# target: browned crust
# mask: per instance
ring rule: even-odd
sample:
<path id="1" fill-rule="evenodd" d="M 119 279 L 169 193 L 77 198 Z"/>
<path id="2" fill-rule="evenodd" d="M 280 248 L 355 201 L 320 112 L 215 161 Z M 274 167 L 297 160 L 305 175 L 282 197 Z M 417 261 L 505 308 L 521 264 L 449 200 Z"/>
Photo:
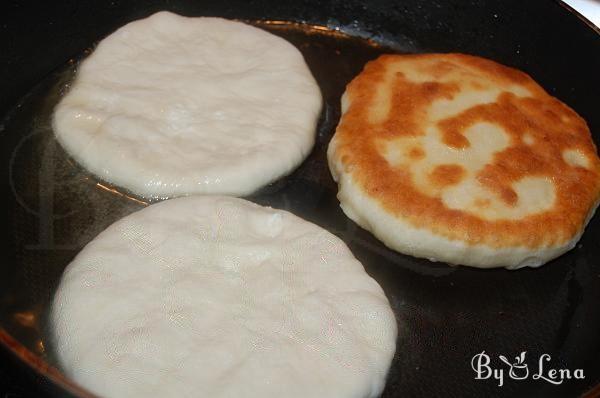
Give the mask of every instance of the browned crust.
<path id="1" fill-rule="evenodd" d="M 525 73 L 482 58 L 460 54 L 425 54 L 421 55 L 385 55 L 367 64 L 362 72 L 347 87 L 346 95 L 350 104 L 336 131 L 336 149 L 333 155 L 347 172 L 351 170 L 352 178 L 367 195 L 376 200 L 393 216 L 409 222 L 417 228 L 424 228 L 449 239 L 457 239 L 473 244 L 484 244 L 494 247 L 526 246 L 532 248 L 564 244 L 578 234 L 600 196 L 600 162 L 589 130 L 584 120 L 568 106 L 548 94 Z M 519 97 L 509 92 L 502 93 L 496 102 L 474 107 L 438 123 L 447 145 L 460 148 L 468 144 L 461 132 L 476 122 L 487 121 L 501 126 L 511 138 L 511 146 L 495 155 L 493 163 L 486 165 L 476 178 L 479 182 L 497 193 L 509 205 L 517 200 L 510 184 L 525 176 L 548 176 L 555 185 L 556 201 L 552 209 L 516 220 L 486 220 L 466 212 L 447 208 L 439 197 L 429 196 L 419 191 L 412 183 L 410 173 L 400 168 L 390 166 L 378 150 L 376 141 L 409 135 L 418 136 L 423 134 L 422 116 L 431 102 L 439 98 L 450 98 L 461 89 L 455 84 L 436 82 L 414 83 L 399 73 L 394 76 L 390 112 L 386 120 L 373 124 L 369 122 L 369 113 L 375 96 L 374 87 L 382 81 L 390 64 L 425 59 L 435 60 L 434 65 L 426 70 L 434 79 L 455 68 L 465 68 L 501 86 L 508 84 L 523 86 L 533 94 L 529 97 Z M 589 158 L 590 168 L 574 167 L 563 161 L 562 151 L 567 148 L 577 149 Z M 522 138 L 526 131 L 535 139 L 536 145 L 526 145 Z M 456 180 L 458 172 L 452 169 L 450 178 Z M 442 170 L 438 177 L 442 178 L 447 170 Z M 450 179 L 437 184 L 453 183 Z"/>

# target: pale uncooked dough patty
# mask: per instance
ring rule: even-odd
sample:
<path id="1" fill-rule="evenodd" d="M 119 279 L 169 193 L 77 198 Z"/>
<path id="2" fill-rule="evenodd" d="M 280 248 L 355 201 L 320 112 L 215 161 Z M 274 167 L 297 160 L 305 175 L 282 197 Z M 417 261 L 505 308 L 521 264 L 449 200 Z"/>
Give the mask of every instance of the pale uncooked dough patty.
<path id="1" fill-rule="evenodd" d="M 314 144 L 315 129 L 322 102 L 320 91 L 300 52 L 284 39 L 243 23 L 209 17 L 187 18 L 164 11 L 150 17 L 127 24 L 100 42 L 94 52 L 80 65 L 74 84 L 55 110 L 54 127 L 57 138 L 70 154 L 86 168 L 103 179 L 145 197 L 167 197 L 198 193 L 246 195 L 290 172 L 301 163 Z"/>
<path id="2" fill-rule="evenodd" d="M 259 206 L 241 199 L 207 196 L 195 196 L 165 201 L 148 207 L 113 224 L 86 246 L 66 269 L 54 300 L 51 322 L 59 361 L 67 375 L 97 394 L 110 397 L 270 397 L 327 398 L 376 397 L 382 390 L 394 351 L 397 332 L 394 316 L 382 289 L 364 270 L 342 241 L 330 233 L 287 212 Z"/>

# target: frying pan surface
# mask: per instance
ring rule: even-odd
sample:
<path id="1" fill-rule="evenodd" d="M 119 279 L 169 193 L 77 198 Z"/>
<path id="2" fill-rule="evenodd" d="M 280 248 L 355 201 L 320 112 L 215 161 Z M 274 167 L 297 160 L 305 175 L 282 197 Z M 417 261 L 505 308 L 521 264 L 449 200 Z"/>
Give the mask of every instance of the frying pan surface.
<path id="1" fill-rule="evenodd" d="M 336 189 L 327 169 L 325 151 L 339 117 L 339 99 L 347 83 L 361 70 L 365 62 L 384 52 L 463 52 L 483 56 L 526 71 L 551 93 L 570 105 L 588 122 L 596 143 L 600 143 L 600 114 L 598 110 L 600 82 L 600 35 L 557 2 L 543 1 L 330 1 L 150 1 L 64 1 L 59 4 L 8 1 L 0 5 L 0 115 L 3 203 L 7 213 L 2 241 L 4 261 L 0 267 L 0 346 L 16 360 L 39 373 L 47 382 L 42 389 L 50 395 L 61 396 L 83 393 L 56 370 L 45 322 L 48 305 L 64 267 L 90 239 L 115 220 L 144 206 L 139 200 L 100 182 L 72 161 L 54 140 L 48 122 L 52 109 L 72 77 L 75 65 L 97 41 L 125 23 L 164 9 L 191 16 L 219 16 L 250 21 L 293 42 L 304 54 L 322 90 L 326 105 L 320 122 L 316 148 L 298 170 L 248 199 L 287 210 L 322 226 L 343 238 L 369 273 L 382 285 L 395 312 L 399 327 L 398 345 L 384 397 L 409 396 L 579 396 L 600 382 L 600 216 L 593 218 L 577 248 L 539 269 L 512 271 L 450 267 L 394 253 L 344 216 L 335 197 Z M 571 379 L 556 385 L 539 379 L 513 380 L 506 375 L 501 388 L 495 379 L 476 380 L 471 364 L 472 357 L 484 350 L 500 369 L 499 354 L 512 359 L 525 350 L 530 371 L 538 371 L 538 359 L 545 353 L 552 358 L 543 369 L 583 369 L 585 380 Z"/>

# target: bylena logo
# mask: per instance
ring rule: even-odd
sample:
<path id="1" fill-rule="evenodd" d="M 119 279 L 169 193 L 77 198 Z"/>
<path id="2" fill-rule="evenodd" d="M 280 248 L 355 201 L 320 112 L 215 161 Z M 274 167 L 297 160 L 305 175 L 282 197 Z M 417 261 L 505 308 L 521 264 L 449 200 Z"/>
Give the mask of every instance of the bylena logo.
<path id="1" fill-rule="evenodd" d="M 522 380 L 527 378 L 529 374 L 528 366 L 525 362 L 525 356 L 526 352 L 522 352 L 519 356 L 515 357 L 515 361 L 512 365 L 504 355 L 500 355 L 499 359 L 507 365 L 509 366 L 509 375 L 511 379 L 518 380 Z"/>
<path id="2" fill-rule="evenodd" d="M 557 385 L 562 384 L 565 380 L 574 379 L 585 379 L 583 369 L 575 369 L 574 371 L 567 369 L 557 369 L 547 366 L 552 357 L 548 354 L 541 355 L 536 363 L 537 367 L 530 372 L 529 366 L 526 362 L 526 350 L 515 357 L 514 362 L 509 361 L 503 354 L 498 356 L 500 367 L 493 367 L 491 356 L 483 352 L 474 355 L 471 361 L 471 367 L 475 373 L 475 380 L 495 379 L 500 387 L 504 385 L 505 377 L 505 372 L 508 368 L 508 377 L 513 380 L 524 380 L 530 377 L 534 380 L 540 380 Z"/>

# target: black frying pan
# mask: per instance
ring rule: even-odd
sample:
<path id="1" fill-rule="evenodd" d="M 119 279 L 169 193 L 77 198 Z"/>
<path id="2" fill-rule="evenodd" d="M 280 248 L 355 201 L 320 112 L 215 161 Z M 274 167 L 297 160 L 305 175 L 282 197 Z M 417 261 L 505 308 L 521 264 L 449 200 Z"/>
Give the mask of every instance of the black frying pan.
<path id="1" fill-rule="evenodd" d="M 596 142 L 600 144 L 600 34 L 559 3 L 548 1 L 476 1 L 458 0 L 368 1 L 352 0 L 325 2 L 315 0 L 193 1 L 105 1 L 78 0 L 57 2 L 3 2 L 0 8 L 0 115 L 3 203 L 8 213 L 2 244 L 5 257 L 0 269 L 0 368 L 29 382 L 36 381 L 28 396 L 86 394 L 57 372 L 45 328 L 45 313 L 63 269 L 83 245 L 110 223 L 144 205 L 118 193 L 98 188 L 95 179 L 70 160 L 53 139 L 47 120 L 61 92 L 72 76 L 73 66 L 95 42 L 125 23 L 165 8 L 186 15 L 210 15 L 254 21 L 292 21 L 338 29 L 350 35 L 324 34 L 323 30 L 282 26 L 263 22 L 259 25 L 290 40 L 302 50 L 322 89 L 326 102 L 315 150 L 297 172 L 248 198 L 260 203 L 285 208 L 342 236 L 373 277 L 383 286 L 395 311 L 399 326 L 398 347 L 384 396 L 580 396 L 600 382 L 600 216 L 595 216 L 577 248 L 542 268 L 515 271 L 474 269 L 436 264 L 392 252 L 342 214 L 335 197 L 336 189 L 325 164 L 325 149 L 339 117 L 339 99 L 346 83 L 371 59 L 384 52 L 463 52 L 484 56 L 528 72 L 551 93 L 567 103 L 588 121 Z M 511 363 L 524 350 L 531 373 L 538 372 L 538 360 L 544 353 L 552 356 L 543 369 L 583 369 L 585 380 L 570 378 L 557 386 L 542 379 L 511 380 L 507 373 L 502 388 L 494 379 L 476 380 L 471 361 L 474 355 L 485 350 L 496 369 L 505 368 L 497 356 L 505 355 Z"/>

